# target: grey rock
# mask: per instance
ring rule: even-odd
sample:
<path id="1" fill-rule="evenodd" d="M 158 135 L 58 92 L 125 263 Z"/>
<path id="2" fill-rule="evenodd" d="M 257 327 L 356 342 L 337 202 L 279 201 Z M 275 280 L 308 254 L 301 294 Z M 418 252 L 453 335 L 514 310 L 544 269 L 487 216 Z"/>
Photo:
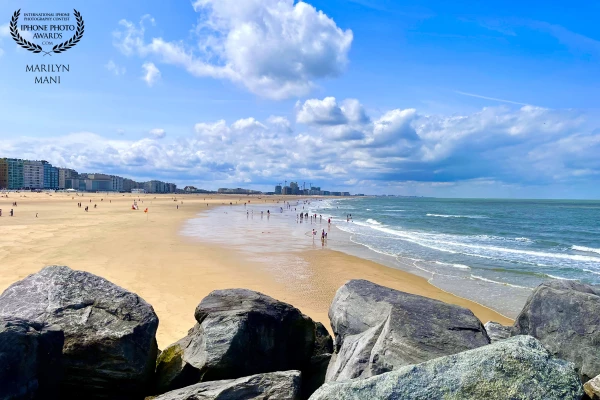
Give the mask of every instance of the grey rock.
<path id="1" fill-rule="evenodd" d="M 583 383 L 600 374 L 600 287 L 583 284 L 571 281 L 551 281 L 537 287 L 527 301 L 523 309 L 515 321 L 513 335 L 526 334 L 538 338 L 552 354 L 560 358 L 573 362 L 576 366 Z"/>
<path id="2" fill-rule="evenodd" d="M 584 389 L 585 394 L 592 400 L 600 400 L 600 375 L 586 382 L 583 387 Z"/>
<path id="3" fill-rule="evenodd" d="M 0 323 L 0 399 L 59 399 L 59 385 L 62 378 L 62 351 L 64 340 L 63 332 L 57 327 L 15 318 L 1 318 Z"/>
<path id="4" fill-rule="evenodd" d="M 580 381 L 572 363 L 554 358 L 539 341 L 529 336 L 518 336 L 486 346 L 456 354 L 435 359 L 417 365 L 407 366 L 374 377 L 343 382 L 326 383 L 311 396 L 309 400 L 416 400 L 433 399 L 456 400 L 506 399 L 515 400 L 579 400 L 583 394 Z"/>
<path id="5" fill-rule="evenodd" d="M 511 335 L 511 327 L 504 326 L 499 323 L 490 321 L 483 325 L 492 343 L 509 338 Z"/>
<path id="6" fill-rule="evenodd" d="M 351 280 L 337 291 L 329 311 L 329 315 L 335 336 L 334 346 L 336 353 L 332 358 L 327 372 L 326 381 L 340 381 L 373 376 L 427 360 L 476 348 L 491 343 L 482 324 L 469 309 L 427 298 L 398 291 L 363 280 Z"/>
<path id="7" fill-rule="evenodd" d="M 124 399 L 142 398 L 153 376 L 157 351 L 155 336 L 158 325 L 158 319 L 152 307 L 137 295 L 127 291 L 98 276 L 85 272 L 72 270 L 64 266 L 50 266 L 10 286 L 0 297 L 0 316 L 15 317 L 59 326 L 64 333 L 63 361 L 64 367 L 64 377 L 62 390 L 64 397 L 75 396 L 91 399 L 97 398 Z"/>
<path id="8" fill-rule="evenodd" d="M 157 362 L 157 394 L 200 382 L 237 378 L 254 374 L 290 370 L 304 370 L 310 367 L 310 361 L 315 348 L 316 328 L 314 322 L 291 305 L 279 301 L 260 293 L 244 289 L 215 290 L 200 302 L 196 309 L 195 316 L 198 323 L 190 330 L 187 336 L 163 351 Z"/>
<path id="9" fill-rule="evenodd" d="M 220 380 L 200 383 L 172 391 L 153 398 L 155 400 L 300 400 L 300 393 L 301 379 L 299 371 L 285 371 L 281 372 L 268 373 L 239 378 L 234 380 Z"/>

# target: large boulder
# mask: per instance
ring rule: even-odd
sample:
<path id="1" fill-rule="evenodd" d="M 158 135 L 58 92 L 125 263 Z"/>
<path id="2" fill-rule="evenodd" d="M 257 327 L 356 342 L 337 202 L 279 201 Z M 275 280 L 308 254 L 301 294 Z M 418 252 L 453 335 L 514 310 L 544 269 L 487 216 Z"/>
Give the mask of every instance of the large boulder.
<path id="1" fill-rule="evenodd" d="M 189 386 L 169 392 L 153 398 L 153 400 L 260 400 L 300 400 L 300 389 L 301 379 L 299 371 L 285 371 L 253 375 L 233 380 L 223 380 L 204 382 Z"/>
<path id="2" fill-rule="evenodd" d="M 535 339 L 529 336 L 518 336 L 486 346 L 456 354 L 435 359 L 416 365 L 402 367 L 394 371 L 366 379 L 327 383 L 311 396 L 309 400 L 372 400 L 411 400 L 434 399 L 457 400 L 505 399 L 516 400 L 579 400 L 583 393 L 578 376 L 572 363 L 555 358 Z"/>
<path id="3" fill-rule="evenodd" d="M 61 361 L 64 338 L 63 332 L 57 327 L 15 318 L 0 318 L 0 399 L 59 399 L 59 385 L 62 378 L 62 366 Z"/>
<path id="4" fill-rule="evenodd" d="M 491 321 L 489 321 L 483 325 L 492 343 L 509 338 L 511 335 L 511 327 L 504 326 L 499 323 Z"/>
<path id="5" fill-rule="evenodd" d="M 152 307 L 137 295 L 127 291 L 100 277 L 86 272 L 72 270 L 64 266 L 50 266 L 10 286 L 0 297 L 0 316 L 15 317 L 58 326 L 64 333 L 63 361 L 64 373 L 62 392 L 65 397 L 125 399 L 143 398 L 153 376 L 157 350 L 155 335 L 158 325 L 158 319 Z"/>
<path id="6" fill-rule="evenodd" d="M 537 287 L 527 301 L 523 309 L 515 321 L 513 331 L 514 335 L 524 334 L 532 336 L 540 340 L 552 354 L 560 358 L 573 362 L 577 368 L 583 382 L 588 380 L 600 374 L 600 287 L 588 285 L 571 281 L 550 281 Z"/>
<path id="7" fill-rule="evenodd" d="M 306 399 L 325 382 L 326 372 L 333 353 L 333 341 L 327 330 L 323 324 L 319 322 L 315 323 L 316 328 L 315 345 L 309 366 L 304 370 L 302 372 L 302 398 Z"/>
<path id="8" fill-rule="evenodd" d="M 338 290 L 329 309 L 329 315 L 335 336 L 335 353 L 332 358 L 327 373 L 326 381 L 338 381 L 369 377 L 435 358 L 476 348 L 491 343 L 482 324 L 469 309 L 398 291 L 363 280 L 351 280 Z"/>
<path id="9" fill-rule="evenodd" d="M 586 394 L 591 400 L 600 400 L 600 375 L 586 382 L 583 387 Z"/>
<path id="10" fill-rule="evenodd" d="M 279 301 L 260 293 L 244 289 L 215 290 L 200 302 L 195 312 L 197 324 L 189 331 L 187 336 L 163 351 L 158 359 L 157 368 L 157 394 L 200 382 L 227 379 L 233 379 L 261 373 L 290 370 L 304 370 L 310 367 L 310 361 L 315 349 L 316 327 L 314 322 L 291 305 Z"/>

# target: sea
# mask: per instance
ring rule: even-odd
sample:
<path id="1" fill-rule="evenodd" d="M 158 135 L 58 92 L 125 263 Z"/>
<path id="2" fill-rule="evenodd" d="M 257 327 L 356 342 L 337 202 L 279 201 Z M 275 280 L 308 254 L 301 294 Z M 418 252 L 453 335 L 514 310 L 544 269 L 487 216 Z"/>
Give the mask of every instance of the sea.
<path id="1" fill-rule="evenodd" d="M 186 235 L 264 252 L 271 247 L 293 252 L 314 248 L 337 250 L 422 276 L 438 288 L 479 303 L 512 318 L 516 317 L 534 288 L 547 280 L 570 280 L 600 285 L 600 201 L 551 200 L 461 199 L 390 197 L 359 197 L 302 201 L 294 200 L 278 204 L 260 204 L 261 199 L 246 205 L 219 207 L 196 219 L 189 221 L 181 233 Z M 328 238 L 325 244 L 314 240 L 311 229 L 327 229 Z M 319 215 L 315 220 L 298 220 L 300 211 Z"/>

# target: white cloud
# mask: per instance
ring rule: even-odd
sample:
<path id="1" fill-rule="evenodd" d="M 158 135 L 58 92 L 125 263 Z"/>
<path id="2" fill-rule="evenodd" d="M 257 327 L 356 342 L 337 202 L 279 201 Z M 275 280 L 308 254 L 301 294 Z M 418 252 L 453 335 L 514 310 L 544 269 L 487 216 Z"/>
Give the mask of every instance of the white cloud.
<path id="1" fill-rule="evenodd" d="M 586 182 L 594 186 L 600 175 L 600 130 L 589 130 L 583 116 L 571 111 L 550 110 L 527 106 L 515 110 L 504 107 L 485 108 L 478 112 L 464 115 L 424 115 L 413 109 L 393 109 L 376 118 L 349 118 L 358 114 L 338 106 L 347 102 L 328 101 L 337 105 L 348 122 L 339 125 L 317 124 L 292 126 L 284 116 L 271 116 L 264 122 L 251 117 L 228 122 L 224 120 L 198 122 L 194 127 L 195 134 L 189 137 L 169 138 L 162 129 L 150 130 L 151 137 L 140 140 L 113 140 L 89 133 L 78 133 L 55 138 L 17 138 L 0 141 L 0 154 L 38 159 L 47 159 L 56 165 L 72 167 L 81 171 L 102 171 L 132 175 L 144 171 L 151 176 L 166 180 L 176 177 L 180 181 L 206 181 L 208 186 L 220 182 L 266 184 L 270 185 L 288 177 L 298 177 L 330 187 L 338 182 L 372 187 L 411 182 L 415 185 L 425 184 L 430 188 L 451 186 L 453 182 L 470 182 L 478 186 L 548 184 L 559 182 Z M 359 103 L 351 109 L 362 108 Z"/>
<path id="2" fill-rule="evenodd" d="M 153 129 L 149 131 L 149 133 L 153 138 L 157 139 L 161 139 L 165 137 L 166 135 L 166 133 L 164 129 L 160 129 L 156 128 L 158 129 Z"/>
<path id="3" fill-rule="evenodd" d="M 124 75 L 126 71 L 126 67 L 120 67 L 116 64 L 115 64 L 113 60 L 109 60 L 109 61 L 105 66 L 106 69 L 111 72 L 117 76 Z"/>
<path id="4" fill-rule="evenodd" d="M 137 54 L 142 57 L 155 57 L 161 62 L 182 67 L 194 76 L 227 79 L 242 85 L 252 92 L 261 96 L 276 99 L 305 95 L 316 85 L 315 80 L 337 76 L 342 73 L 348 61 L 348 54 L 353 38 L 352 31 L 340 29 L 332 19 L 306 2 L 290 0 L 198 0 L 193 4 L 200 17 L 196 27 L 197 43 L 193 46 L 187 46 L 181 41 L 167 41 L 157 36 L 146 42 L 144 21 L 150 17 L 145 16 L 138 26 L 127 20 L 120 21 L 121 30 L 115 32 L 115 46 L 127 55 Z"/>
<path id="5" fill-rule="evenodd" d="M 146 82 L 149 87 L 151 87 L 160 79 L 161 75 L 160 71 L 159 70 L 153 63 L 149 62 L 142 64 L 142 66 L 144 73 L 142 79 Z"/>

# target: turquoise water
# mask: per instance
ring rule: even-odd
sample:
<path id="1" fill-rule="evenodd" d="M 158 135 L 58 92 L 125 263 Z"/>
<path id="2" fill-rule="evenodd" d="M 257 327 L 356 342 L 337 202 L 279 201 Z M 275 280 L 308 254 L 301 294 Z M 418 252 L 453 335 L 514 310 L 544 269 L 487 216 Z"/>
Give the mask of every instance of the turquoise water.
<path id="1" fill-rule="evenodd" d="M 437 287 L 495 309 L 510 317 L 517 315 L 534 287 L 545 281 L 555 279 L 575 280 L 600 285 L 600 201 L 562 201 L 403 198 L 353 198 L 349 199 L 330 199 L 306 202 L 290 199 L 290 207 L 279 208 L 285 204 L 257 204 L 219 207 L 185 224 L 182 234 L 231 246 L 270 266 L 273 272 L 281 271 L 282 279 L 289 274 L 304 274 L 298 253 L 309 249 L 338 250 L 422 276 Z M 312 237 L 312 229 L 328 231 L 328 241 L 323 244 Z M 301 221 L 296 217 L 300 211 L 322 215 L 323 219 Z M 284 251 L 288 255 L 275 257 L 269 254 Z M 326 222 L 331 216 L 332 224 Z M 349 213 L 353 218 L 347 221 Z"/>
<path id="2" fill-rule="evenodd" d="M 340 223 L 337 227 L 351 234 L 352 241 L 367 246 L 375 251 L 390 255 L 407 257 L 430 262 L 440 266 L 435 270 L 453 274 L 455 269 L 466 271 L 473 277 L 519 286 L 534 287 L 546 279 L 574 279 L 589 283 L 600 284 L 600 201 L 561 201 L 513 200 L 401 198 L 365 198 L 348 201 L 331 201 L 321 206 L 321 211 L 329 213 L 345 222 L 346 214 L 352 214 L 353 223 Z"/>

